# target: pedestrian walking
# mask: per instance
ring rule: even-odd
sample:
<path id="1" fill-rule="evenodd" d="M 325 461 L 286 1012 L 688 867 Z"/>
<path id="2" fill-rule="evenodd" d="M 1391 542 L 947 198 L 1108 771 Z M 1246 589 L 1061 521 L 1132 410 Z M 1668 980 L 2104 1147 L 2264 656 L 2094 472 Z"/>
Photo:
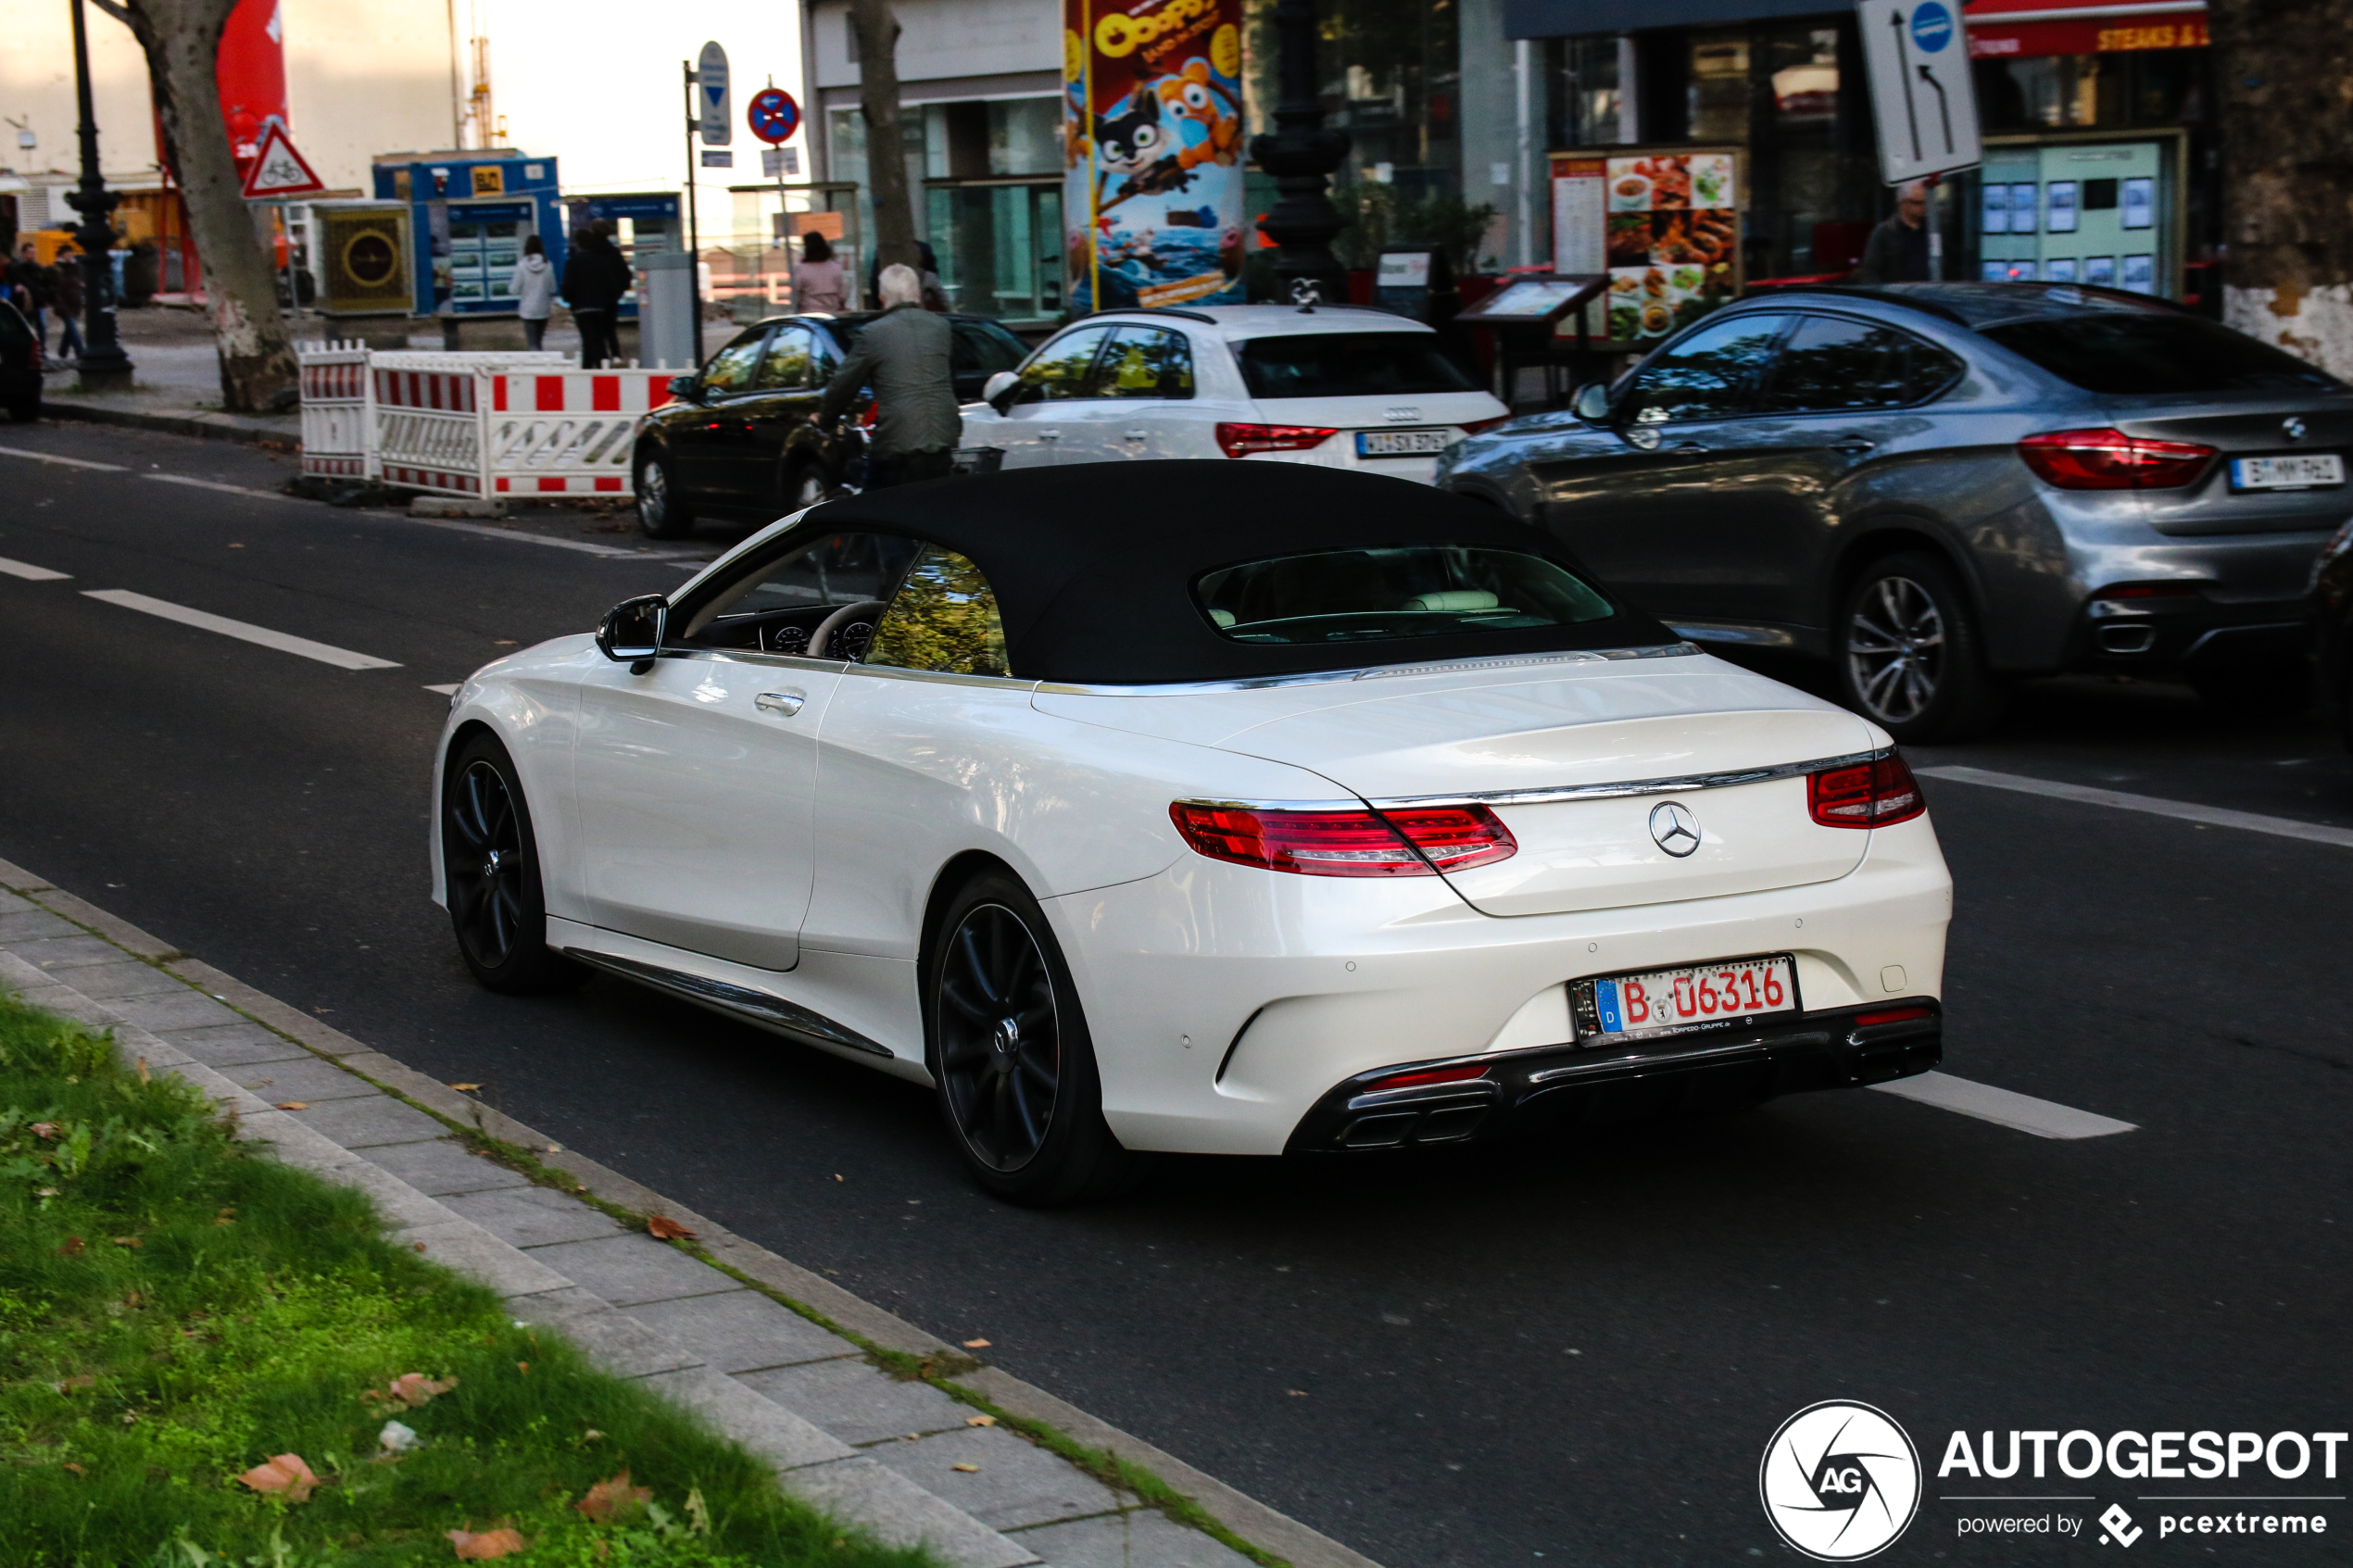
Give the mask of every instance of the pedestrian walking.
<path id="1" fill-rule="evenodd" d="M 528 350 L 535 352 L 542 350 L 546 329 L 553 308 L 558 279 L 547 258 L 543 240 L 535 233 L 524 238 L 522 256 L 510 281 L 509 292 L 517 297 L 517 313 L 522 323 Z"/>
<path id="2" fill-rule="evenodd" d="M 578 322 L 582 340 L 582 368 L 599 369 L 609 360 L 620 358 L 617 308 L 632 280 L 627 264 L 608 238 L 594 226 L 585 226 L 574 232 L 559 291 Z"/>
<path id="3" fill-rule="evenodd" d="M 847 281 L 842 264 L 835 256 L 830 244 L 824 235 L 812 230 L 801 236 L 802 258 L 791 270 L 794 307 L 797 312 L 839 313 L 847 308 Z"/>
<path id="4" fill-rule="evenodd" d="M 57 356 L 60 360 L 77 360 L 85 350 L 80 321 L 85 304 L 84 282 L 81 257 L 64 257 L 54 270 L 54 297 L 60 320 L 60 331 Z"/>
<path id="5" fill-rule="evenodd" d="M 1873 229 L 1853 280 L 1863 284 L 1931 281 L 1932 276 L 1927 220 L 1929 182 L 1921 180 L 1906 183 L 1899 191 L 1896 213 Z"/>
<path id="6" fill-rule="evenodd" d="M 878 410 L 871 445 L 867 489 L 950 475 L 962 422 L 951 376 L 952 332 L 949 321 L 922 306 L 922 275 L 905 264 L 893 264 L 880 271 L 877 284 L 885 314 L 864 326 L 842 367 L 829 381 L 812 421 L 830 425 L 862 389 L 870 386 Z"/>
<path id="7" fill-rule="evenodd" d="M 35 245 L 27 240 L 19 247 L 8 277 L 19 307 L 32 327 L 37 340 L 45 345 L 46 307 L 50 302 L 51 285 L 47 270 L 39 264 Z"/>

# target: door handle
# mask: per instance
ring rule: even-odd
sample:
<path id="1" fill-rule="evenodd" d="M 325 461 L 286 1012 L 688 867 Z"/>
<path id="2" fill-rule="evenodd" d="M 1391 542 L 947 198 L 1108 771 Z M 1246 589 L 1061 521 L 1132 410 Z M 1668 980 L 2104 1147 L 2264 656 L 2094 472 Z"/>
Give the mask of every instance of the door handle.
<path id="1" fill-rule="evenodd" d="M 795 716 L 805 705 L 806 694 L 797 689 L 783 692 L 758 694 L 755 698 L 755 709 L 774 712 L 786 719 Z"/>
<path id="2" fill-rule="evenodd" d="M 1127 430 L 1124 433 L 1124 438 L 1132 441 L 1141 441 L 1149 439 L 1149 432 L 1144 429 L 1139 428 Z"/>
<path id="3" fill-rule="evenodd" d="M 1867 438 L 1850 435 L 1842 438 L 1832 443 L 1831 449 L 1846 456 L 1860 456 L 1875 449 L 1878 443 Z"/>

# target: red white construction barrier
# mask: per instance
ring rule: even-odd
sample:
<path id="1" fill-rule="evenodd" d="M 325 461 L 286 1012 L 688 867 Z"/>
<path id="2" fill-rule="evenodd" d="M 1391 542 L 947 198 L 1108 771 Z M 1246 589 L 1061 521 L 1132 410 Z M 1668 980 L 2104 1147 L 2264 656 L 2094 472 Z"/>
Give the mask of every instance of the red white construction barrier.
<path id="1" fill-rule="evenodd" d="M 668 369 L 580 370 L 557 354 L 377 352 L 341 343 L 302 347 L 305 472 L 361 477 L 438 494 L 483 499 L 584 494 L 626 499 L 632 495 L 632 433 L 639 416 L 670 401 Z"/>

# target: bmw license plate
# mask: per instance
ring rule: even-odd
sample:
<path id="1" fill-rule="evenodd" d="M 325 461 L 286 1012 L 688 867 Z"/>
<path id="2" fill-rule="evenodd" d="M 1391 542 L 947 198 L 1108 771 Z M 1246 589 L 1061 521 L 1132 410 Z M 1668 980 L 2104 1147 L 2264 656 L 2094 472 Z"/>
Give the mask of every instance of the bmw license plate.
<path id="1" fill-rule="evenodd" d="M 2346 479 L 2342 456 L 2333 453 L 2315 453 L 2232 459 L 2230 466 L 2230 481 L 2233 490 L 2297 489 L 2343 485 Z"/>
<path id="2" fill-rule="evenodd" d="M 1395 457 L 1433 455 L 1441 452 L 1459 438 L 1458 432 L 1449 429 L 1425 429 L 1421 430 L 1359 432 L 1356 437 L 1359 457 Z"/>
<path id="3" fill-rule="evenodd" d="M 1603 1034 L 1640 1034 L 1800 1010 L 1793 956 L 1772 955 L 1701 966 L 1637 972 L 1591 981 L 1593 1021 Z"/>

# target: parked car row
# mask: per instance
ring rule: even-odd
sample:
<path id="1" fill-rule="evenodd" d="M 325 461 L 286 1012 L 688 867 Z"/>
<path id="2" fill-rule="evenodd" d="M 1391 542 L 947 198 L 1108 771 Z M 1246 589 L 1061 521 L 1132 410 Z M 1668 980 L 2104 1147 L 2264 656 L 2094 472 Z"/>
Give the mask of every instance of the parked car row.
<path id="1" fill-rule="evenodd" d="M 2071 284 L 1958 282 L 1777 291 L 1704 317 L 1611 384 L 1583 388 L 1571 409 L 1513 419 L 1424 325 L 1362 308 L 1246 307 L 1112 311 L 1073 323 L 1028 354 L 993 323 L 956 318 L 967 444 L 997 448 L 1006 469 L 1187 457 L 1302 463 L 1420 480 L 1489 504 L 1564 546 L 1628 598 L 1697 642 L 1790 651 L 1829 663 L 1843 700 L 1904 741 L 1960 738 L 1989 724 L 2013 678 L 2078 670 L 2176 675 L 2233 708 L 2286 708 L 2308 694 L 2315 558 L 2347 515 L 2343 453 L 2353 445 L 2353 390 L 2300 358 L 2147 296 Z M 697 512 L 764 519 L 837 493 L 849 476 L 838 445 L 802 418 L 861 318 L 784 318 L 748 329 L 645 425 L 639 453 L 641 511 L 650 533 L 681 532 Z"/>

